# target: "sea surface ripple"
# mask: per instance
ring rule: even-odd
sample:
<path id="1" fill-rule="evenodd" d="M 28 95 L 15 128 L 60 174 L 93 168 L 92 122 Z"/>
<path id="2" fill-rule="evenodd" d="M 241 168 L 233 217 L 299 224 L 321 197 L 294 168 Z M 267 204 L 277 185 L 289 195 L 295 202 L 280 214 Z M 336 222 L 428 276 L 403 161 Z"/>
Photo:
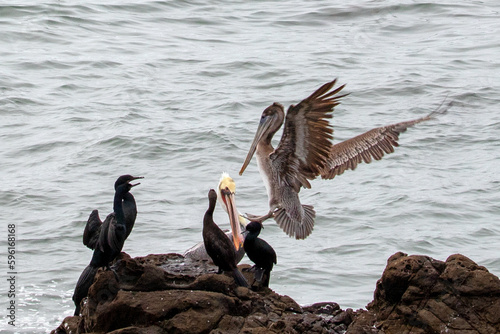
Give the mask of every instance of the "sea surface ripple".
<path id="1" fill-rule="evenodd" d="M 90 211 L 99 209 L 102 217 L 112 211 L 113 184 L 118 175 L 129 173 L 146 177 L 134 191 L 139 211 L 136 225 L 123 250 L 133 256 L 183 251 L 201 240 L 201 226 L 209 189 L 217 186 L 221 172 L 226 171 L 236 180 L 239 211 L 259 214 L 267 212 L 267 196 L 254 160 L 242 177 L 237 175 L 252 140 L 262 110 L 275 101 L 288 105 L 299 102 L 322 84 L 337 77 L 350 93 L 335 110 L 335 139 L 336 143 L 372 128 L 424 116 L 444 102 L 454 103 L 449 112 L 402 133 L 399 149 L 382 160 L 351 170 L 331 181 L 314 180 L 312 189 L 301 191 L 302 203 L 314 205 L 317 215 L 314 233 L 303 242 L 289 238 L 270 220 L 261 236 L 275 248 L 279 258 L 271 279 L 271 288 L 304 304 L 335 300 L 343 307 L 362 308 L 369 302 L 389 256 L 396 252 L 423 254 L 442 260 L 455 253 L 463 253 L 498 276 L 500 269 L 498 246 L 500 202 L 500 114 L 498 110 L 500 99 L 500 4 L 495 1 L 436 2 L 406 1 L 355 1 L 341 4 L 329 1 L 109 1 L 24 1 L 22 5 L 0 4 L 0 143 L 2 187 L 0 194 L 2 236 L 11 222 L 17 226 L 17 326 L 12 328 L 3 317 L 0 327 L 13 333 L 47 333 L 75 310 L 71 298 L 76 281 L 93 254 L 81 244 L 83 229 Z M 226 214 L 218 206 L 215 219 L 223 228 L 228 226 Z M 2 276 L 7 272 L 5 255 L 1 262 Z M 6 251 L 6 237 L 1 237 L 0 247 Z M 0 301 L 5 314 L 5 294 Z"/>

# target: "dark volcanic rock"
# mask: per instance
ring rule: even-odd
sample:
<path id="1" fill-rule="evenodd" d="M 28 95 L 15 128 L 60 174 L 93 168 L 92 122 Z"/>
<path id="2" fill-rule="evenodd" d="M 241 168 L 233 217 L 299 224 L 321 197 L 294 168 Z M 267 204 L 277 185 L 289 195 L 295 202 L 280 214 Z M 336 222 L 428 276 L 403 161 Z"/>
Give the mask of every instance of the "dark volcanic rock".
<path id="1" fill-rule="evenodd" d="M 310 306 L 304 310 L 291 297 L 278 295 L 269 289 L 257 292 L 236 285 L 232 277 L 216 274 L 217 268 L 205 261 L 193 261 L 177 254 L 155 255 L 133 258 L 123 253 L 120 259 L 114 266 L 120 280 L 118 282 L 111 271 L 99 271 L 89 291 L 89 295 L 82 309 L 82 317 L 67 317 L 53 333 L 159 333 L 337 333 L 344 332 L 348 322 L 341 327 L 342 320 L 334 321 L 334 316 L 343 312 L 336 303 L 325 303 Z M 253 279 L 253 273 L 245 273 L 250 284 Z"/>
<path id="2" fill-rule="evenodd" d="M 387 266 L 381 278 L 377 283 L 374 301 L 367 306 L 368 312 L 358 312 L 355 320 L 348 329 L 348 333 L 452 333 L 472 334 L 477 333 L 500 333 L 500 280 L 485 268 L 478 265 L 463 255 L 452 255 L 444 262 L 435 260 L 426 256 L 408 256 L 402 253 L 397 253 L 389 258 Z"/>
<path id="3" fill-rule="evenodd" d="M 109 271 L 100 270 L 91 287 L 80 317 L 67 317 L 53 333 L 94 333 L 133 334 L 196 333 L 327 333 L 372 334 L 419 333 L 484 334 L 500 333 L 500 280 L 486 269 L 462 255 L 452 255 L 444 263 L 425 256 L 408 256 L 402 253 L 397 253 L 390 257 L 382 277 L 377 283 L 374 299 L 365 310 L 342 310 L 337 303 L 319 303 L 302 307 L 289 297 L 279 295 L 268 289 L 257 292 L 236 285 L 232 277 L 214 274 L 218 269 L 205 261 L 193 261 L 177 254 L 155 255 L 133 258 L 123 253 L 115 267 L 120 281 Z M 244 272 L 251 285 L 253 278 L 252 272 Z"/>

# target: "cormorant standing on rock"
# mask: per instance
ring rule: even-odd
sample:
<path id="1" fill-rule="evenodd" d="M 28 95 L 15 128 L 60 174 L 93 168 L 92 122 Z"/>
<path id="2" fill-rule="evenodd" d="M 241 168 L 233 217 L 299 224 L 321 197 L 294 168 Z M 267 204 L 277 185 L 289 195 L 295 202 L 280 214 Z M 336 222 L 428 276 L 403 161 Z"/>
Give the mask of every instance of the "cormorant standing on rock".
<path id="1" fill-rule="evenodd" d="M 228 215 L 231 230 L 225 233 L 235 246 L 239 246 L 236 252 L 236 264 L 238 264 L 245 255 L 243 244 L 244 238 L 241 232 L 242 228 L 244 230 L 248 222 L 238 211 L 236 207 L 235 198 L 236 185 L 233 179 L 225 171 L 221 176 L 218 186 L 218 196 L 221 200 L 219 202 L 221 206 Z M 201 260 L 211 261 L 211 259 L 207 253 L 203 241 L 200 242 L 184 252 L 184 257 L 194 260 L 203 261 Z"/>
<path id="2" fill-rule="evenodd" d="M 215 265 L 219 267 L 219 273 L 226 271 L 232 272 L 236 283 L 240 286 L 248 287 L 248 284 L 242 273 L 237 269 L 236 260 L 235 249 L 231 241 L 221 229 L 217 226 L 213 220 L 213 213 L 216 205 L 217 197 L 215 190 L 211 189 L 208 194 L 209 202 L 209 207 L 204 216 L 203 225 L 203 237 L 205 248 Z"/>
<path id="3" fill-rule="evenodd" d="M 81 301 L 85 298 L 97 272 L 98 268 L 103 267 L 110 269 L 109 264 L 121 253 L 125 240 L 130 232 L 127 228 L 127 221 L 127 213 L 124 209 L 123 202 L 129 195 L 133 197 L 129 192 L 131 188 L 139 184 L 129 184 L 130 181 L 139 178 L 129 177 L 126 182 L 122 182 L 115 188 L 114 203 L 113 208 L 114 212 L 108 215 L 105 220 L 100 226 L 98 235 L 93 240 L 94 253 L 90 263 L 83 271 L 78 281 L 74 291 L 73 300 L 76 306 L 74 315 L 79 315 L 81 306 L 80 305 Z M 84 238 L 84 244 L 86 239 Z"/>
<path id="4" fill-rule="evenodd" d="M 98 210 L 93 210 L 89 216 L 87 223 L 84 230 L 83 239 L 83 244 L 89 248 L 94 250 L 98 241 L 101 229 L 103 223 L 99 216 Z M 125 217 L 126 232 L 126 239 L 129 236 L 134 226 L 137 214 L 137 208 L 134 196 L 128 191 L 123 198 L 122 205 Z M 144 177 L 135 177 L 131 175 L 121 175 L 116 181 L 114 185 L 115 192 L 119 186 L 137 179 L 141 179 Z"/>
<path id="5" fill-rule="evenodd" d="M 246 227 L 247 234 L 244 243 L 244 248 L 247 255 L 251 261 L 255 263 L 255 280 L 260 283 L 264 287 L 269 287 L 270 273 L 272 271 L 273 265 L 277 263 L 277 257 L 273 248 L 265 241 L 258 237 L 262 227 L 262 223 L 253 221 L 249 223 Z"/>

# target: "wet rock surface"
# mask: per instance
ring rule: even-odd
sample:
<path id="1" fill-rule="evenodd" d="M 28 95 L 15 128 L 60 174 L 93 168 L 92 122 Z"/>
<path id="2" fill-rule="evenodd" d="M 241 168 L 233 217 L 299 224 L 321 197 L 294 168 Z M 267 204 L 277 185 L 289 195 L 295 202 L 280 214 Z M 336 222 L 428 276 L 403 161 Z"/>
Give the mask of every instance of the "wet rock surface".
<path id="1" fill-rule="evenodd" d="M 364 313 L 360 312 L 349 328 L 349 333 L 449 333 L 453 334 L 500 333 L 500 280 L 485 268 L 478 265 L 468 258 L 459 254 L 451 255 L 445 262 L 436 260 L 426 256 L 408 256 L 403 253 L 396 253 L 388 259 L 388 264 L 381 278 L 377 283 L 374 299 L 367 307 L 368 311 Z"/>
<path id="2" fill-rule="evenodd" d="M 256 292 L 246 288 L 237 286 L 231 276 L 216 274 L 217 268 L 206 261 L 195 261 L 178 254 L 152 255 L 134 258 L 122 253 L 121 259 L 113 266 L 118 276 L 118 282 L 111 271 L 100 270 L 90 289 L 80 317 L 67 317 L 53 333 L 244 333 L 343 333 L 349 324 L 344 321 L 350 317 L 334 318 L 343 312 L 336 303 L 320 303 L 303 308 L 288 296 L 282 296 L 268 289 Z M 242 270 L 249 283 L 253 284 L 253 272 Z M 250 265 L 241 265 L 239 269 L 248 269 Z"/>
<path id="3" fill-rule="evenodd" d="M 216 274 L 217 268 L 205 261 L 195 261 L 178 254 L 164 254 L 133 258 L 122 252 L 121 259 L 113 266 L 118 275 L 119 282 L 111 271 L 99 270 L 79 317 L 67 317 L 53 333 L 107 333 L 122 334 L 149 333 L 153 334 L 170 333 L 362 333 L 500 333 L 500 282 L 498 278 L 463 255 L 452 255 L 445 262 L 422 256 L 397 253 L 390 257 L 386 268 L 381 278 L 377 283 L 373 301 L 363 310 L 341 309 L 338 304 L 331 302 L 319 303 L 302 307 L 289 297 L 278 295 L 268 288 L 258 292 L 236 285 L 232 277 Z M 253 280 L 253 272 L 242 270 L 251 285 Z M 242 265 L 239 269 L 248 269 L 249 265 Z"/>

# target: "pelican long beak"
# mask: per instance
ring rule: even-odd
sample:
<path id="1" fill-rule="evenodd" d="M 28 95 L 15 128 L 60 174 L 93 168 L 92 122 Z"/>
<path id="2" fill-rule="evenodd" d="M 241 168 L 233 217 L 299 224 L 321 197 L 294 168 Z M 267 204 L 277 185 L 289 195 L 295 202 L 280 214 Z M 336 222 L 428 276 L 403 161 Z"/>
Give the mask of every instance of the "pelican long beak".
<path id="1" fill-rule="evenodd" d="M 232 237 L 235 248 L 238 251 L 243 245 L 244 240 L 241 234 L 241 231 L 239 219 L 239 214 L 235 202 L 235 198 L 234 193 L 226 189 L 222 189 L 221 192 L 223 201 L 226 206 L 230 222 Z"/>
<path id="2" fill-rule="evenodd" d="M 258 144 L 262 138 L 267 132 L 272 122 L 271 123 L 272 119 L 271 117 L 263 117 L 260 122 L 255 135 L 254 139 L 252 143 L 249 151 L 241 169 L 238 175 L 242 175 L 246 168 L 250 162 L 256 150 Z"/>

